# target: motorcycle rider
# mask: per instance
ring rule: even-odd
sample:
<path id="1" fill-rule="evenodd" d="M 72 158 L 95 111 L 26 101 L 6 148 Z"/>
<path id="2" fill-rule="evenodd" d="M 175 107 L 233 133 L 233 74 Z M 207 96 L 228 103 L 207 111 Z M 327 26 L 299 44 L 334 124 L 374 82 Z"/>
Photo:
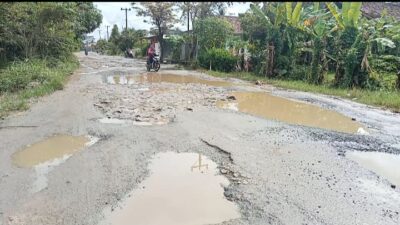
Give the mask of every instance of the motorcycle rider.
<path id="1" fill-rule="evenodd" d="M 147 51 L 147 61 L 148 65 L 151 65 L 153 62 L 153 58 L 155 55 L 155 43 L 152 41 Z"/>

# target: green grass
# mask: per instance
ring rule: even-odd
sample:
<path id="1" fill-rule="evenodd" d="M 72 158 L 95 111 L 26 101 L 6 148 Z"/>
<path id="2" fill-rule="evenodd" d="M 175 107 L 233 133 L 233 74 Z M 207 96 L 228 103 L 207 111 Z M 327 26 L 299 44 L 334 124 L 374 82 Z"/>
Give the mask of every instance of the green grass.
<path id="1" fill-rule="evenodd" d="M 315 85 L 302 81 L 272 79 L 269 79 L 254 75 L 254 74 L 243 72 L 236 72 L 226 73 L 213 71 L 203 70 L 202 71 L 208 74 L 217 77 L 226 78 L 231 77 L 249 81 L 253 81 L 259 80 L 272 85 L 283 88 L 315 93 L 319 93 L 328 95 L 337 96 L 353 100 L 357 102 L 363 103 L 369 105 L 377 106 L 389 109 L 396 112 L 400 112 L 400 92 L 395 90 L 382 90 L 378 91 L 359 89 L 347 89 L 335 88 L 329 85 L 333 79 L 334 74 L 328 74 L 324 84 L 320 85 Z"/>
<path id="2" fill-rule="evenodd" d="M 79 64 L 75 56 L 64 61 L 52 60 L 40 60 L 36 59 L 28 61 L 15 62 L 0 70 L 0 118 L 7 116 L 11 112 L 29 109 L 29 101 L 36 97 L 43 96 L 62 89 L 67 77 L 71 74 L 78 68 Z"/>

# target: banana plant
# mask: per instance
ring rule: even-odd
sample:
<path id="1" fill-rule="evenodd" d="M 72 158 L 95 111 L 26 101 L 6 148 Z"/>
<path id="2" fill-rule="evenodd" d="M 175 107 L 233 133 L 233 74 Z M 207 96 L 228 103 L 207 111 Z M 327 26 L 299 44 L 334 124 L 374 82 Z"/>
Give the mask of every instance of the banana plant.
<path id="1" fill-rule="evenodd" d="M 372 68 L 370 67 L 368 57 L 372 55 L 372 43 L 376 43 L 378 49 L 377 53 L 382 55 L 385 51 L 385 48 L 396 48 L 395 44 L 391 38 L 394 37 L 390 35 L 392 30 L 397 28 L 390 24 L 385 26 L 385 21 L 383 17 L 380 18 L 369 20 L 365 20 L 362 25 L 364 27 L 364 31 L 366 38 L 366 42 L 367 46 L 361 64 L 361 68 L 366 70 L 370 72 L 373 72 Z M 371 74 L 377 76 L 374 78 L 379 78 L 375 72 Z M 395 35 L 397 35 L 397 31 L 396 33 Z"/>
<path id="2" fill-rule="evenodd" d="M 292 2 L 285 2 L 286 9 L 287 23 L 292 26 L 295 27 L 297 27 L 299 23 L 300 19 L 300 16 L 302 8 L 302 2 L 297 2 L 295 7 L 293 11 L 292 8 Z"/>
<path id="3" fill-rule="evenodd" d="M 326 5 L 336 20 L 337 24 L 340 29 L 344 29 L 346 27 L 357 27 L 361 16 L 361 10 L 362 2 L 343 2 L 342 5 L 342 11 L 340 14 L 338 7 L 332 2 L 327 2 Z"/>
<path id="4" fill-rule="evenodd" d="M 269 17 L 266 15 L 264 13 L 259 7 L 253 4 L 250 4 L 250 7 L 253 13 L 261 19 L 263 23 L 272 25 L 272 23 Z"/>
<path id="5" fill-rule="evenodd" d="M 326 40 L 328 36 L 332 33 L 332 29 L 329 29 L 333 26 L 328 18 L 326 13 L 324 13 L 314 6 L 314 11 L 312 17 L 312 22 L 306 23 L 304 29 L 305 32 L 312 36 L 312 49 L 308 49 L 312 53 L 311 72 L 307 78 L 310 83 L 319 84 L 323 82 L 325 74 L 327 70 L 328 59 L 336 60 L 328 54 L 326 47 Z"/>
<path id="6" fill-rule="evenodd" d="M 285 14 L 284 16 L 285 10 L 285 5 L 281 3 L 278 3 L 278 5 L 276 7 L 270 4 L 268 4 L 267 11 L 272 12 L 274 15 L 274 21 L 270 21 L 272 20 L 257 6 L 253 4 L 250 4 L 250 7 L 254 14 L 260 18 L 265 23 L 271 25 L 275 27 L 279 27 L 285 20 Z"/>

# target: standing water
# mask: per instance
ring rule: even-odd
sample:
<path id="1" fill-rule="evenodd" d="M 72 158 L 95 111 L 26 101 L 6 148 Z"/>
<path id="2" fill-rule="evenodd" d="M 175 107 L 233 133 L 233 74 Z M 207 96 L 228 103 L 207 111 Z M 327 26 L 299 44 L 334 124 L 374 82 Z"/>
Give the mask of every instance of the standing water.
<path id="1" fill-rule="evenodd" d="M 397 155 L 379 152 L 366 152 L 354 151 L 352 152 L 347 152 L 346 157 L 356 162 L 362 166 L 385 178 L 390 182 L 395 185 L 400 187 L 400 155 Z"/>
<path id="2" fill-rule="evenodd" d="M 139 224 L 144 225 L 191 225 L 214 224 L 240 217 L 237 207 L 234 203 L 225 199 L 223 186 L 229 185 L 229 181 L 223 176 L 217 174 L 217 165 L 203 156 L 193 153 L 178 153 L 169 152 L 165 153 L 159 153 L 152 161 L 150 168 L 151 173 L 149 177 L 139 185 L 139 188 L 133 191 L 131 195 L 122 205 L 122 209 L 117 208 L 111 213 L 107 210 L 106 214 L 107 220 L 102 224 L 123 225 Z"/>
<path id="3" fill-rule="evenodd" d="M 17 166 L 22 167 L 32 167 L 39 164 L 43 163 L 47 161 L 51 161 L 57 158 L 61 158 L 65 155 L 71 154 L 79 150 L 84 147 L 86 143 L 91 140 L 85 136 L 75 136 L 77 137 L 66 135 L 57 135 L 45 140 L 36 143 L 28 146 L 24 149 L 18 152 L 13 155 L 13 161 Z"/>
<path id="4" fill-rule="evenodd" d="M 75 153 L 85 147 L 93 144 L 99 140 L 97 137 L 87 136 L 56 135 L 45 140 L 29 145 L 24 149 L 13 154 L 13 163 L 19 167 L 33 168 L 35 172 L 35 179 L 32 185 L 31 192 L 35 193 L 40 191 L 47 187 L 48 180 L 47 179 L 47 174 L 57 166 L 63 163 Z"/>
<path id="5" fill-rule="evenodd" d="M 279 97 L 273 96 L 263 92 L 235 92 L 233 94 L 237 100 L 232 102 L 226 101 L 218 101 L 217 106 L 221 108 L 225 108 L 267 118 L 286 122 L 292 124 L 321 128 L 348 133 L 357 133 L 360 129 L 363 130 L 362 125 L 343 115 L 334 111 L 324 109 L 320 107 L 309 104 L 294 101 Z"/>

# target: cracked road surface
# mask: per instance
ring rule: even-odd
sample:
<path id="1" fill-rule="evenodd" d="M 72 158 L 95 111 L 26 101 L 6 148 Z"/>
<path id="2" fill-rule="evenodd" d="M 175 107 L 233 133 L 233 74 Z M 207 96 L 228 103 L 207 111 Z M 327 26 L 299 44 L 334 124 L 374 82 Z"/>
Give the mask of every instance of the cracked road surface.
<path id="1" fill-rule="evenodd" d="M 146 189 L 146 179 L 151 182 L 153 162 L 160 154 L 185 153 L 200 154 L 214 167 L 206 168 L 227 180 L 218 192 L 223 205 L 228 205 L 238 211 L 226 213 L 235 216 L 189 224 L 217 223 L 222 224 L 280 224 L 284 225 L 319 224 L 400 225 L 400 191 L 398 174 L 400 170 L 391 169 L 393 177 L 382 174 L 348 157 L 349 152 L 373 152 L 398 157 L 400 150 L 400 116 L 391 112 L 333 97 L 276 88 L 268 85 L 257 86 L 238 80 L 213 78 L 199 72 L 179 70 L 172 65 L 163 65 L 157 76 L 194 76 L 207 82 L 169 80 L 169 82 L 146 81 L 137 77 L 154 76 L 145 72 L 145 61 L 114 56 L 77 53 L 82 66 L 70 78 L 64 89 L 39 99 L 28 111 L 17 113 L 0 122 L 0 224 L 70 225 L 77 224 L 87 225 L 108 224 L 109 214 L 123 209 L 126 198 L 135 201 L 136 190 Z M 355 120 L 368 130 L 368 134 L 345 133 L 276 121 L 229 109 L 217 108 L 217 101 L 228 97 L 234 91 L 249 92 L 263 92 L 335 111 Z M 28 149 L 36 149 L 51 142 L 56 146 L 73 144 L 74 149 L 65 149 L 66 155 L 62 158 L 58 158 L 33 166 L 25 166 L 23 159 L 15 164 L 16 156 L 20 157 L 47 153 L 31 154 Z M 150 208 L 146 213 L 151 217 L 156 217 L 163 212 Z M 194 200 L 186 203 L 188 208 L 198 203 Z M 220 85 L 215 81 L 225 81 L 233 85 Z M 203 207 L 213 206 L 214 202 L 203 203 Z M 186 211 L 177 207 L 182 216 L 186 215 Z M 191 195 L 201 195 L 203 191 L 196 191 Z M 178 192 L 176 198 L 186 198 Z M 202 214 L 202 207 L 198 209 L 197 215 Z M 80 141 L 69 140 L 76 136 Z"/>

